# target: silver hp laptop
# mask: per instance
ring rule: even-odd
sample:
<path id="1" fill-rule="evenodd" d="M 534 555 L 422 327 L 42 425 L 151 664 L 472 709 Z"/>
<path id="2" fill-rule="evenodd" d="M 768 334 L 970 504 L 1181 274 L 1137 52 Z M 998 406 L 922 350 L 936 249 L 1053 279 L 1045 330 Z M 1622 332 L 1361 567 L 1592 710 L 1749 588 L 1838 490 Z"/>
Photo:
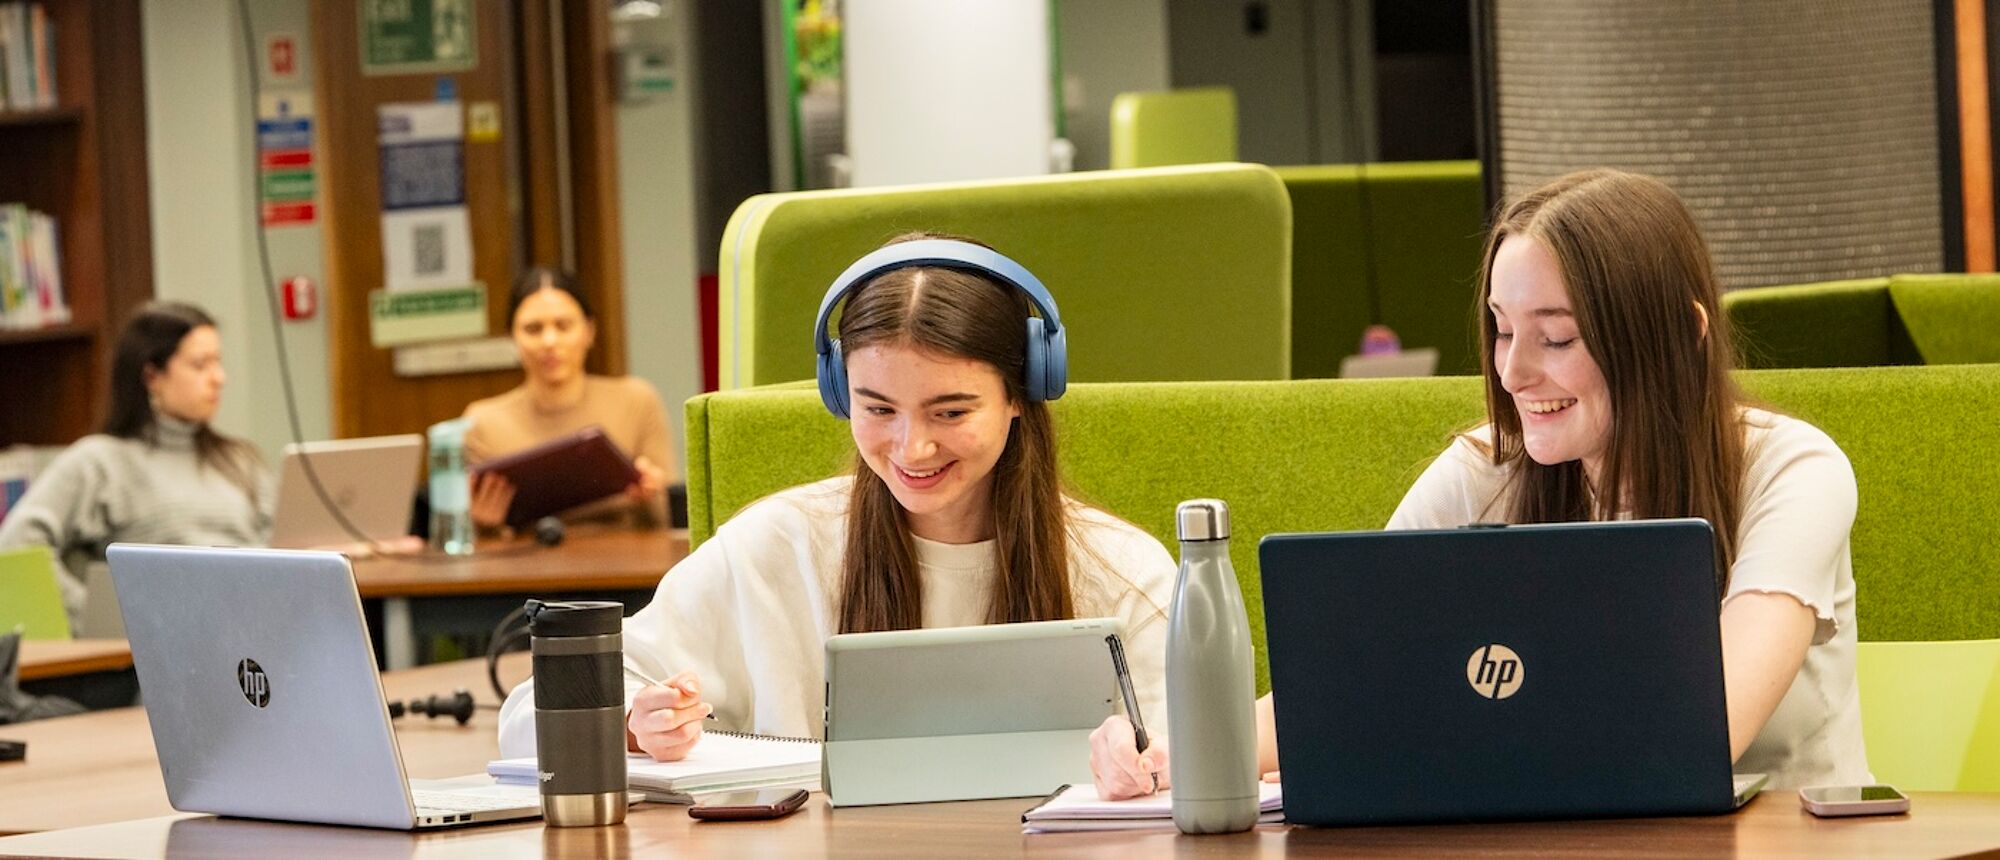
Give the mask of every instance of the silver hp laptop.
<path id="1" fill-rule="evenodd" d="M 1362 825 L 1495 819 L 1621 817 L 1726 813 L 1749 799 L 1763 779 L 1732 777 L 1724 693 L 1712 530 L 1704 520 L 1676 520 L 1267 536 L 1260 544 L 1260 562 L 1286 819 L 1306 825 Z"/>
<path id="2" fill-rule="evenodd" d="M 1105 637 L 1120 630 L 1117 618 L 1056 621 L 836 635 L 826 642 L 828 684 L 822 783 L 833 806 L 844 806 L 1042 796 L 1065 784 L 1090 782 L 1088 735 L 1110 714 L 1119 692 Z"/>
<path id="3" fill-rule="evenodd" d="M 344 555 L 321 552 L 112 544 L 107 553 L 170 802 L 177 810 L 269 819 L 401 829 L 431 828 L 540 816 L 538 800 L 485 786 L 469 791 L 412 793 L 388 714 L 351 570 Z"/>
<path id="4" fill-rule="evenodd" d="M 384 540 L 407 535 L 424 441 L 420 434 L 401 435 L 289 444 L 284 448 L 271 546 L 289 548 L 323 547 L 353 543 L 357 539 L 343 528 L 309 481 L 303 461 L 309 459 L 314 474 L 345 517 L 370 540 Z"/>

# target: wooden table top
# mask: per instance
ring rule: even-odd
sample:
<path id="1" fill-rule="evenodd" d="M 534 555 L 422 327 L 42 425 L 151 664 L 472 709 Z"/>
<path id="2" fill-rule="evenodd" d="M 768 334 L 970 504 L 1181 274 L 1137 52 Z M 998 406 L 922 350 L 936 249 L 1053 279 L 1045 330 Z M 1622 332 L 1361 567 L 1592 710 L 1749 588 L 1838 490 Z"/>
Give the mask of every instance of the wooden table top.
<path id="1" fill-rule="evenodd" d="M 527 537 L 480 541 L 471 556 L 382 556 L 355 560 L 353 564 L 358 590 L 363 598 L 532 593 L 554 589 L 586 590 L 651 589 L 667 571 L 690 552 L 687 530 L 623 530 L 585 524 L 571 529 L 562 545 L 544 549 Z"/>
<path id="2" fill-rule="evenodd" d="M 1947 857 L 2000 848 L 2000 795 L 1917 793 L 1910 815 L 1822 820 L 1803 813 L 1791 792 L 1773 792 L 1732 815 L 1698 818 L 1326 829 L 1265 825 L 1245 834 L 1184 838 L 1171 830 L 1023 835 L 1018 815 L 1034 801 L 1021 799 L 831 810 L 817 794 L 801 813 L 773 822 L 695 822 L 679 807 L 649 804 L 635 807 L 624 825 L 604 828 L 548 828 L 536 821 L 425 834 L 185 816 L 177 816 L 0 839 L 0 854 L 48 853 L 76 857 L 202 857 L 227 855 L 427 858 L 680 856 L 685 857 L 1109 857 L 1142 856 L 1345 857 L 1422 857 L 1475 854 L 1496 857 L 1652 858 L 1865 857 Z"/>
<path id="3" fill-rule="evenodd" d="M 130 668 L 133 664 L 129 644 L 124 639 L 75 639 L 71 640 L 23 640 L 20 644 L 20 681 L 31 681 Z"/>
<path id="4" fill-rule="evenodd" d="M 547 828 L 537 821 L 424 834 L 175 815 L 168 805 L 143 710 L 128 708 L 0 728 L 0 737 L 30 741 L 27 763 L 0 764 L 0 833 L 74 827 L 0 839 L 0 854 L 54 854 L 77 857 L 242 856 L 553 857 L 695 856 L 847 857 L 1216 855 L 1221 856 L 1427 856 L 1476 853 L 1504 857 L 1940 857 L 2000 851 L 2000 795 L 1916 793 L 1910 815 L 1824 820 L 1804 814 L 1792 792 L 1770 791 L 1733 815 L 1694 818 L 1326 829 L 1265 825 L 1249 833 L 1215 837 L 1178 837 L 1173 831 L 1022 835 L 1018 816 L 1035 801 L 1022 799 L 833 810 L 817 794 L 801 813 L 776 822 L 697 823 L 680 806 L 636 806 L 625 825 L 605 828 Z M 411 777 L 436 778 L 478 772 L 497 752 L 494 711 L 482 709 L 465 728 L 447 720 L 399 720 L 397 733 Z M 385 674 L 382 682 L 390 698 L 408 698 L 465 685 L 489 702 L 482 661 L 460 661 Z M 503 657 L 502 681 L 511 684 L 526 674 L 526 654 Z"/>

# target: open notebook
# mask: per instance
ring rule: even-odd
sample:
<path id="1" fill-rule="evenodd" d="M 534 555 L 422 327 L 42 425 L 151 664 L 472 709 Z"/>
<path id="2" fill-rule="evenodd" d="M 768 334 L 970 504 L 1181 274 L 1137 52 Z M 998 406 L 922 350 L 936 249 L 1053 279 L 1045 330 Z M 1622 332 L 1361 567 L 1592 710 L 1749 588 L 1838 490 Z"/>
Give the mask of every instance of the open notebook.
<path id="1" fill-rule="evenodd" d="M 821 745 L 815 740 L 748 735 L 707 731 L 684 760 L 660 763 L 643 754 L 632 754 L 627 761 L 629 787 L 653 801 L 687 803 L 694 799 L 689 795 L 717 791 L 768 788 L 802 788 L 818 791 L 821 768 Z M 528 757 L 490 761 L 486 772 L 503 783 L 534 784 L 537 772 L 537 759 Z"/>
<path id="2" fill-rule="evenodd" d="M 1115 801 L 1102 801 L 1092 785 L 1065 786 L 1023 814 L 1023 832 L 1028 833 L 1117 830 L 1173 829 L 1171 791 L 1163 791 L 1151 796 Z M 1259 782 L 1259 824 L 1283 821 L 1281 785 Z"/>

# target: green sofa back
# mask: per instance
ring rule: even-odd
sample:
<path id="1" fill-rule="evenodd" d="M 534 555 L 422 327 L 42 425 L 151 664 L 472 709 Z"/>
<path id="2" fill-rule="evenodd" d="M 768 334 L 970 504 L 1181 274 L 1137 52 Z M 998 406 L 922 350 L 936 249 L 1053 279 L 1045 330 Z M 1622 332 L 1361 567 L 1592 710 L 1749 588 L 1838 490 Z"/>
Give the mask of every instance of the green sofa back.
<path id="1" fill-rule="evenodd" d="M 1415 478 L 1455 432 L 1483 420 L 1479 379 L 1453 377 L 1401 380 L 1325 380 L 1077 385 L 1056 404 L 1067 480 L 1076 495 L 1124 517 L 1173 547 L 1172 510 L 1182 499 L 1213 496 L 1231 503 L 1235 533 L 1232 555 L 1257 634 L 1259 673 L 1264 673 L 1257 541 L 1271 532 L 1380 528 Z M 1749 371 L 1739 377 L 1752 395 L 1824 428 L 1843 448 L 1855 467 L 1861 500 L 1852 538 L 1861 637 L 1873 640 L 1976 639 L 2000 636 L 2000 493 L 2000 482 L 1965 466 L 2000 461 L 2000 435 L 1989 432 L 1993 416 L 2000 413 L 2000 365 Z M 702 395 L 687 402 L 692 539 L 698 543 L 733 512 L 768 493 L 848 469 L 854 454 L 845 425 L 826 414 L 810 386 L 797 385 Z"/>
<path id="2" fill-rule="evenodd" d="M 727 389 L 813 377 L 813 353 L 806 347 L 819 302 L 831 282 L 851 262 L 899 233 L 918 230 L 952 232 L 987 242 L 1035 272 L 1058 300 L 1064 323 L 1081 333 L 1069 337 L 1071 381 L 1206 379 L 1282 379 L 1290 377 L 1290 206 L 1281 183 L 1270 169 L 1257 165 L 1221 164 L 1124 171 L 1100 171 L 1016 180 L 756 195 L 737 208 L 723 235 L 720 259 L 720 384 Z M 1200 345 L 1189 349 L 1161 349 L 1162 344 Z"/>
<path id="3" fill-rule="evenodd" d="M 1118 94 L 1112 103 L 1110 131 L 1110 167 L 1120 169 L 1236 161 L 1238 157 L 1237 140 L 1237 111 L 1234 91 L 1226 87 L 1205 87 L 1156 92 L 1135 92 Z"/>
<path id="4" fill-rule="evenodd" d="M 1925 364 L 2000 363 L 2000 275 L 1906 274 L 1890 278 L 1889 292 L 1898 317 Z"/>
<path id="5" fill-rule="evenodd" d="M 1397 332 L 1405 348 L 1432 347 L 1439 350 L 1439 373 L 1475 373 L 1478 369 L 1474 327 L 1475 281 L 1484 239 L 1485 203 L 1478 161 L 1450 161 L 1301 166 L 1275 168 L 1291 198 L 1293 213 L 1293 378 L 1337 377 L 1341 360 L 1357 350 L 1362 328 L 1371 323 L 1387 324 Z"/>
<path id="6" fill-rule="evenodd" d="M 1724 295 L 1723 308 L 1735 329 L 1745 366 L 1762 368 L 1864 366 L 1892 364 L 1951 364 L 2000 362 L 2000 275 L 1905 274 L 1892 276 L 1801 285 L 1738 289 Z"/>

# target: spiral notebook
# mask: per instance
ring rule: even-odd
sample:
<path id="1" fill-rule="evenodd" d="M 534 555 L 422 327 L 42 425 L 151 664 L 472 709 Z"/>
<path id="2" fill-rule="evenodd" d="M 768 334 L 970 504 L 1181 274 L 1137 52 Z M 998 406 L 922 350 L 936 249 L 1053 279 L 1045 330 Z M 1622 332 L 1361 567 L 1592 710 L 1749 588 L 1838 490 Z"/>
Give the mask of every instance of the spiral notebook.
<path id="1" fill-rule="evenodd" d="M 645 793 L 648 800 L 676 803 L 693 802 L 691 795 L 719 791 L 770 788 L 801 788 L 816 791 L 820 789 L 821 745 L 817 740 L 707 731 L 685 759 L 672 762 L 656 761 L 646 754 L 631 754 L 627 761 L 629 789 Z M 503 783 L 536 784 L 537 759 L 528 757 L 490 761 L 486 772 Z"/>

